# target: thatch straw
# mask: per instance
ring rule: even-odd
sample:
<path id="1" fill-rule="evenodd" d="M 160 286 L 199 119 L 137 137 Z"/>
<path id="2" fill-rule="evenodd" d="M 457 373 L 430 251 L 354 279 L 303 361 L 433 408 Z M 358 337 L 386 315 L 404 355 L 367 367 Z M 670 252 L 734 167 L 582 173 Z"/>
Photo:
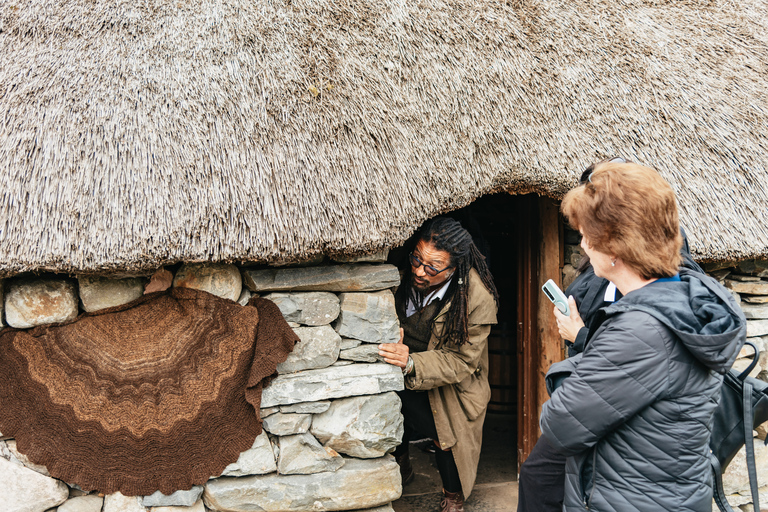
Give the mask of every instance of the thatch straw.
<path id="1" fill-rule="evenodd" d="M 29 270 L 86 271 L 138 270 L 176 261 L 301 259 L 321 253 L 371 251 L 403 242 L 427 217 L 463 206 L 489 191 L 534 192 L 559 198 L 572 185 L 582 168 L 603 156 L 619 154 L 659 169 L 676 187 L 695 256 L 705 259 L 736 259 L 768 256 L 767 195 L 768 161 L 768 8 L 764 0 L 566 2 L 477 0 L 473 2 L 377 0 L 201 0 L 195 1 L 1 0 L 0 9 L 0 271 L 5 274 Z"/>

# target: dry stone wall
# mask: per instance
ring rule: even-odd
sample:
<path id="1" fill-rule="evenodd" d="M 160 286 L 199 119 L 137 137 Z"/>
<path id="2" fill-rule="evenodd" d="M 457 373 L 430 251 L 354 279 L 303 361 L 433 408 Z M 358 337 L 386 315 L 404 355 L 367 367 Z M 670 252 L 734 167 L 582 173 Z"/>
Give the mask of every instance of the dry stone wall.
<path id="1" fill-rule="evenodd" d="M 290 357 L 278 366 L 279 376 L 263 391 L 261 415 L 264 429 L 252 446 L 209 483 L 166 496 L 158 492 L 150 496 L 128 497 L 118 493 L 106 496 L 81 492 L 77 486 L 52 479 L 45 468 L 31 463 L 16 450 L 15 441 L 0 436 L 0 495 L 4 497 L 4 511 L 13 512 L 187 512 L 264 510 L 277 512 L 341 510 L 392 512 L 391 502 L 399 497 L 402 491 L 398 467 L 390 453 L 400 442 L 404 431 L 397 391 L 404 388 L 400 369 L 379 361 L 377 344 L 398 340 L 399 330 L 391 288 L 400 282 L 397 268 L 382 263 L 387 254 L 375 258 L 314 267 L 254 269 L 225 264 L 185 264 L 173 274 L 166 269 L 153 275 L 117 279 L 89 276 L 75 278 L 13 278 L 6 280 L 2 317 L 13 327 L 22 328 L 71 320 L 82 311 L 90 312 L 127 303 L 147 292 L 161 290 L 169 286 L 184 286 L 204 290 L 244 305 L 255 294 L 274 301 L 300 339 Z"/>
<path id="2" fill-rule="evenodd" d="M 704 265 L 705 271 L 732 292 L 747 318 L 747 339 L 755 344 L 761 352 L 758 363 L 749 375 L 768 382 L 768 261 L 760 260 L 750 260 L 737 263 L 726 262 Z M 724 491 L 730 504 L 746 512 L 752 512 L 750 488 L 746 465 L 745 449 L 743 447 L 727 468 L 723 476 Z M 761 504 L 768 503 L 768 448 L 765 444 L 768 422 L 758 427 L 754 432 L 754 443 Z M 579 246 L 579 238 L 577 233 L 568 230 L 566 234 L 566 243 L 564 252 L 565 260 L 562 276 L 564 289 L 571 284 L 578 274 L 577 269 L 584 252 Z M 741 370 L 746 369 L 752 360 L 752 349 L 744 348 L 734 364 L 734 369 Z"/>

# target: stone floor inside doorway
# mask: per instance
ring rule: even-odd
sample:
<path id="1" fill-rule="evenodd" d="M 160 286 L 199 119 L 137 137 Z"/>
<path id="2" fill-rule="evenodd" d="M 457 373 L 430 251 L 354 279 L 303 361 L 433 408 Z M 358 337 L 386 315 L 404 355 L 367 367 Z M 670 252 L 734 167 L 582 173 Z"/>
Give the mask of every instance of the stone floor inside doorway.
<path id="1" fill-rule="evenodd" d="M 486 418 L 483 443 L 476 484 L 470 497 L 465 504 L 465 512 L 515 512 L 517 505 L 517 493 L 516 432 L 514 416 L 496 413 L 489 413 Z M 404 488 L 402 497 L 393 503 L 394 512 L 440 512 L 441 485 L 433 455 L 422 450 L 417 446 L 412 445 L 410 451 L 415 474 L 413 482 Z"/>

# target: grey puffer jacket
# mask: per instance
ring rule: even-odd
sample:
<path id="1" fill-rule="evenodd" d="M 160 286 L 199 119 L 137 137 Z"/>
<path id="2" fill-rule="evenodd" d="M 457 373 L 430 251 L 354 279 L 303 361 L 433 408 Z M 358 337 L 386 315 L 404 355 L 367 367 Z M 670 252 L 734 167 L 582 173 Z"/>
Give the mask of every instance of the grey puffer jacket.
<path id="1" fill-rule="evenodd" d="M 679 281 L 657 281 L 631 292 L 614 304 L 600 311 L 590 330 L 589 342 L 577 365 L 575 358 L 554 365 L 547 374 L 550 382 L 566 372 L 573 370 L 543 407 L 540 424 L 543 434 L 549 442 L 567 456 L 564 511 L 711 511 L 712 501 L 708 443 L 711 419 L 720 395 L 722 376 L 732 365 L 746 337 L 746 321 L 734 298 L 714 280 L 705 275 L 683 269 Z"/>

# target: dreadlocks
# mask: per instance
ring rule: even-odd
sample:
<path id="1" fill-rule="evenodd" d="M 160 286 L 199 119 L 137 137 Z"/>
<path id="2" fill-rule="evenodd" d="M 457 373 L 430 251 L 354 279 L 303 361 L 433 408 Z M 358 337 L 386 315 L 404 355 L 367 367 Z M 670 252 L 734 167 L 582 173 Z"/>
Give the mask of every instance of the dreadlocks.
<path id="1" fill-rule="evenodd" d="M 467 308 L 469 275 L 471 268 L 475 269 L 479 275 L 483 284 L 493 296 L 497 306 L 499 298 L 492 276 L 486 263 L 485 258 L 478 250 L 468 231 L 462 227 L 458 221 L 445 217 L 436 217 L 425 224 L 418 238 L 419 241 L 432 244 L 437 250 L 446 251 L 450 256 L 450 265 L 456 268 L 444 299 L 451 302 L 446 322 L 446 328 L 443 332 L 438 334 L 439 339 L 446 343 L 454 343 L 459 346 L 463 345 L 468 339 L 468 312 Z M 407 299 L 413 295 L 410 278 L 407 286 L 401 287 L 400 293 L 404 293 Z"/>

